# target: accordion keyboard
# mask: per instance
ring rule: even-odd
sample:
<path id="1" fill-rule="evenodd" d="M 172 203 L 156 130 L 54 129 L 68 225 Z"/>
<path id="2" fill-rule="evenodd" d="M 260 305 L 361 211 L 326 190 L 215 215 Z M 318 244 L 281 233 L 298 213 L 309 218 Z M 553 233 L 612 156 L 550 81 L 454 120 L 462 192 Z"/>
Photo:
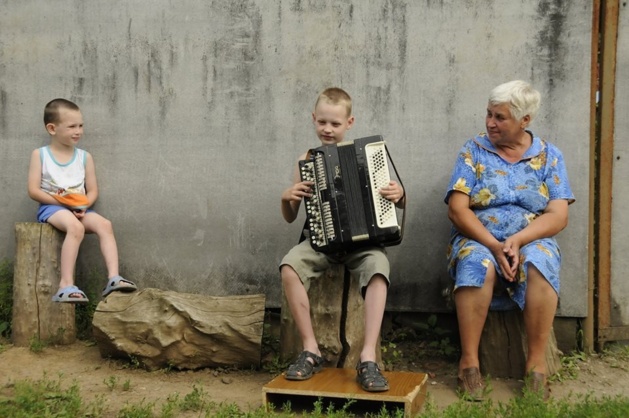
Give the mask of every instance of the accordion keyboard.
<path id="1" fill-rule="evenodd" d="M 311 243 L 320 247 L 327 245 L 328 239 L 333 240 L 336 238 L 331 210 L 329 202 L 319 202 L 320 191 L 327 189 L 327 185 L 324 165 L 321 156 L 313 161 L 307 162 L 301 165 L 300 170 L 301 179 L 304 181 L 310 181 L 314 183 L 313 186 L 312 197 L 304 200 L 308 217 Z"/>
<path id="2" fill-rule="evenodd" d="M 388 185 L 390 180 L 390 175 L 387 160 L 386 150 L 383 143 L 373 143 L 365 145 L 365 149 L 371 186 L 372 200 L 374 203 L 374 209 L 376 213 L 376 220 L 378 227 L 383 228 L 397 226 L 397 217 L 395 211 L 395 205 L 389 200 L 383 197 L 379 192 L 380 189 Z"/>

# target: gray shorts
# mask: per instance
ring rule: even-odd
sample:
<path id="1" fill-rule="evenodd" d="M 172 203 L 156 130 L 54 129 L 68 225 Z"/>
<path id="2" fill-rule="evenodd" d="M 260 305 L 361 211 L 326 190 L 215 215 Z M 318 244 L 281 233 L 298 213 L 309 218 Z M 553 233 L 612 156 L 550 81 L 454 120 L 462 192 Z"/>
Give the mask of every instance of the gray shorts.
<path id="1" fill-rule="evenodd" d="M 381 274 L 389 284 L 390 265 L 384 248 L 378 247 L 369 247 L 339 256 L 317 252 L 311 247 L 310 243 L 307 239 L 302 242 L 291 249 L 282 260 L 280 264 L 280 268 L 285 265 L 292 267 L 308 291 L 310 280 L 321 277 L 330 266 L 334 264 L 344 264 L 353 276 L 359 280 L 361 294 L 364 296 L 364 292 L 369 282 L 375 274 Z"/>

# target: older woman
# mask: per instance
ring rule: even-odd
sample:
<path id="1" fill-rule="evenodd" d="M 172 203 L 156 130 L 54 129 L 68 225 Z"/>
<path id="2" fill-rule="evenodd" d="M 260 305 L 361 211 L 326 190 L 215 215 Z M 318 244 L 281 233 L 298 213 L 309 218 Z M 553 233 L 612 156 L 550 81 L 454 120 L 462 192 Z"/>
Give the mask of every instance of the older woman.
<path id="1" fill-rule="evenodd" d="M 568 205 L 574 201 L 561 151 L 527 129 L 539 109 L 541 95 L 524 81 L 512 81 L 495 87 L 490 94 L 485 122 L 487 131 L 467 141 L 459 152 L 445 199 L 453 229 L 448 251 L 449 272 L 454 281 L 454 297 L 462 349 L 458 375 L 459 390 L 470 399 L 481 400 L 484 393 L 484 380 L 480 373 L 478 352 L 481 335 L 495 289 L 505 288 L 514 304 L 523 310 L 528 346 L 526 365 L 527 381 L 532 391 L 542 391 L 547 398 L 545 350 L 556 310 L 559 290 L 560 251 L 554 236 L 564 229 L 568 220 Z"/>

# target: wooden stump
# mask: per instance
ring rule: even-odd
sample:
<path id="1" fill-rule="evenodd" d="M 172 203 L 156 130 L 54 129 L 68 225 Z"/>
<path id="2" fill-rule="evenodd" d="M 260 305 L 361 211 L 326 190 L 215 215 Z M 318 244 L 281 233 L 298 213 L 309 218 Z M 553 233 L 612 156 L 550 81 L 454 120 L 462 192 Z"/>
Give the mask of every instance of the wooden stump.
<path id="1" fill-rule="evenodd" d="M 323 277 L 311 281 L 308 293 L 310 303 L 312 324 L 326 367 L 354 368 L 359 360 L 364 338 L 364 303 L 359 291 L 359 284 L 357 280 L 353 280 L 342 265 L 335 265 L 328 269 Z M 285 297 L 283 292 L 281 315 L 280 342 L 280 359 L 285 362 L 292 362 L 303 349 L 301 339 L 298 333 Z M 381 352 L 379 344 L 376 352 L 377 360 L 381 365 Z"/>
<path id="2" fill-rule="evenodd" d="M 51 298 L 58 288 L 60 277 L 60 250 L 65 236 L 49 224 L 31 223 L 16 223 L 15 227 L 16 241 L 16 257 L 14 273 L 12 329 L 12 341 L 17 346 L 28 346 L 33 339 L 58 344 L 70 344 L 76 340 L 75 313 L 74 305 L 51 302 Z"/>
<path id="3" fill-rule="evenodd" d="M 516 378 L 520 379 L 524 377 L 527 351 L 527 342 L 523 316 L 519 309 L 507 311 L 490 311 L 486 320 L 481 339 L 479 350 L 480 369 L 482 374 L 500 378 Z M 549 340 L 546 351 L 546 359 L 547 375 L 550 376 L 561 369 L 560 355 L 562 353 L 558 350 L 554 332 L 551 328 Z"/>

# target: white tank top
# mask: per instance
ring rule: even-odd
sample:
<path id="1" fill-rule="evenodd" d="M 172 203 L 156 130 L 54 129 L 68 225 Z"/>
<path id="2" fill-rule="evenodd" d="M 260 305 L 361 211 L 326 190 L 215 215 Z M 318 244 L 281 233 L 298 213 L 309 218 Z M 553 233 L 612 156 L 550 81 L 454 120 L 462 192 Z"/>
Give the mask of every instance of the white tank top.
<path id="1" fill-rule="evenodd" d="M 74 154 L 71 160 L 65 164 L 61 164 L 56 161 L 50 150 L 49 146 L 39 148 L 42 167 L 42 174 L 41 189 L 46 192 L 52 194 L 80 193 L 85 195 L 85 175 L 86 153 L 83 149 L 74 148 Z"/>

